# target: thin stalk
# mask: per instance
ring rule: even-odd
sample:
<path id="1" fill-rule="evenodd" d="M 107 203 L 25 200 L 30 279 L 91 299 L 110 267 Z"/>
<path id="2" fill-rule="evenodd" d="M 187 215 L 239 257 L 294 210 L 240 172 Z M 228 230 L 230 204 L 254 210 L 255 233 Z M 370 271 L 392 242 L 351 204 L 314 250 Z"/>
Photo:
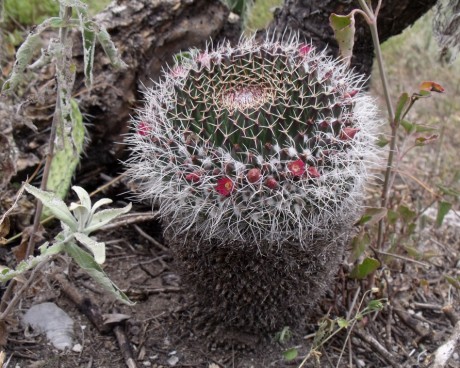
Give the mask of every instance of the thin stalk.
<path id="1" fill-rule="evenodd" d="M 391 175 L 396 147 L 398 125 L 395 119 L 394 109 L 391 101 L 390 90 L 383 62 L 383 58 L 381 50 L 377 24 L 378 12 L 380 10 L 381 0 L 380 0 L 375 13 L 369 8 L 364 0 L 359 0 L 360 5 L 361 7 L 372 21 L 369 25 L 374 46 L 376 57 L 381 79 L 384 95 L 386 103 L 391 130 L 390 149 L 388 157 L 381 197 L 381 206 L 385 208 L 388 206 L 390 185 L 391 183 Z M 383 247 L 384 219 L 380 219 L 378 226 L 377 248 Z"/>
<path id="2" fill-rule="evenodd" d="M 48 152 L 46 158 L 43 174 L 40 187 L 41 190 L 46 190 L 49 175 L 52 161 L 54 154 L 54 149 L 57 133 L 57 128 L 61 121 L 61 116 L 60 114 L 61 110 L 60 91 L 61 87 L 58 79 L 56 102 L 55 110 L 52 122 L 48 146 Z M 38 230 L 43 209 L 41 201 L 37 200 L 37 204 L 34 219 L 33 227 L 26 252 L 25 256 L 26 260 L 33 252 L 35 245 L 34 235 Z M 59 34 L 61 45 L 66 45 L 69 30 L 68 27 L 61 27 Z M 66 24 L 70 21 L 72 13 L 72 7 L 65 7 L 63 18 L 63 23 Z M 57 68 L 63 68 L 64 60 L 57 60 L 56 65 Z"/>

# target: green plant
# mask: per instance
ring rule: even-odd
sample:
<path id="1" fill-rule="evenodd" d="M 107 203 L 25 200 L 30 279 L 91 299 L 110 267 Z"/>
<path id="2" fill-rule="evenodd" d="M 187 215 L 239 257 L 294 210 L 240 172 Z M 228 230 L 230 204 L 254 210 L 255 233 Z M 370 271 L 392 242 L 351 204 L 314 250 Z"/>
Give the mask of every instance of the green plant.
<path id="1" fill-rule="evenodd" d="M 43 191 L 25 183 L 25 190 L 32 194 L 43 203 L 61 223 L 62 231 L 57 234 L 52 244 L 46 243 L 40 246 L 40 255 L 30 257 L 19 263 L 14 270 L 3 266 L 0 275 L 0 282 L 6 282 L 31 269 L 40 269 L 44 264 L 48 264 L 55 254 L 65 253 L 70 256 L 74 261 L 103 287 L 118 299 L 127 304 L 132 304 L 123 292 L 117 288 L 104 272 L 100 265 L 105 262 L 105 243 L 94 240 L 89 235 L 103 227 L 117 217 L 130 211 L 131 203 L 123 208 L 99 210 L 101 206 L 112 203 L 110 199 L 101 199 L 92 205 L 89 195 L 83 188 L 76 186 L 72 188 L 80 199 L 80 204 L 73 203 L 68 207 L 59 197 L 52 193 Z M 3 312 L 0 317 L 0 321 L 3 321 L 15 305 L 20 294 L 16 294 L 14 299 Z"/>
<path id="2" fill-rule="evenodd" d="M 127 301 L 126 297 L 118 290 L 104 274 L 98 263 L 105 260 L 105 249 L 103 244 L 92 241 L 87 235 L 102 224 L 127 211 L 128 207 L 122 210 L 107 210 L 97 213 L 93 212 L 101 205 L 109 202 L 105 200 L 99 202 L 91 209 L 88 195 L 80 188 L 74 187 L 82 201 L 82 205 L 71 207 L 77 217 L 73 218 L 62 200 L 69 188 L 72 176 L 79 162 L 79 156 L 82 152 L 85 132 L 81 115 L 77 102 L 71 98 L 77 68 L 72 56 L 72 39 L 69 35 L 70 28 L 77 28 L 81 31 L 84 53 L 83 63 L 86 86 L 91 87 L 95 45 L 97 39 L 114 66 L 121 68 L 125 67 L 106 29 L 88 17 L 87 5 L 79 0 L 59 0 L 59 15 L 46 19 L 32 30 L 17 51 L 12 73 L 2 86 L 2 93 L 21 92 L 21 84 L 25 82 L 28 70 L 37 70 L 49 64 L 53 64 L 56 75 L 56 102 L 48 144 L 48 149 L 39 191 L 27 185 L 26 188 L 40 199 L 37 204 L 32 231 L 29 240 L 24 262 L 20 263 L 15 271 L 6 268 L 2 273 L 2 280 L 6 281 L 32 267 L 34 268 L 28 282 L 34 277 L 34 273 L 48 261 L 50 255 L 59 252 L 65 252 L 71 255 L 77 263 L 122 300 Z M 49 208 L 50 212 L 61 220 L 63 230 L 58 236 L 55 243 L 50 248 L 46 245 L 41 247 L 42 254 L 37 258 L 28 258 L 34 254 L 34 235 L 39 227 L 43 204 Z M 13 278 L 2 298 L 3 320 L 16 303 L 23 288 L 9 301 L 16 285 Z M 31 64 L 41 40 L 41 34 L 48 29 L 58 30 L 58 38 L 51 38 L 47 48 L 41 50 L 41 56 Z M 75 245 L 77 241 L 92 251 L 92 256 Z M 57 191 L 58 195 L 49 194 L 45 189 Z M 97 221 L 102 221 L 98 226 Z"/>
<path id="3" fill-rule="evenodd" d="M 75 78 L 76 66 L 72 58 L 72 40 L 68 33 L 70 28 L 77 28 L 81 32 L 84 51 L 84 72 L 86 85 L 90 88 L 93 78 L 92 73 L 96 41 L 97 39 L 114 66 L 121 69 L 126 66 L 120 58 L 116 49 L 107 31 L 103 26 L 88 18 L 87 5 L 78 0 L 67 1 L 61 0 L 59 4 L 59 16 L 46 19 L 39 25 L 32 30 L 17 51 L 16 60 L 9 78 L 3 85 L 2 89 L 3 93 L 11 93 L 16 90 L 24 80 L 28 69 L 36 70 L 50 63 L 55 65 L 57 83 L 55 112 L 53 118 L 49 140 L 49 145 L 41 185 L 42 190 L 48 189 L 58 191 L 61 198 L 65 196 L 70 185 L 71 177 L 78 164 L 84 141 L 84 128 L 80 111 L 77 104 L 72 99 L 72 92 Z M 49 28 L 59 30 L 59 38 L 50 40 L 47 49 L 42 49 L 40 57 L 33 64 L 29 66 L 40 43 L 40 35 Z M 34 223 L 34 232 L 37 230 L 42 212 L 42 206 L 38 202 Z M 31 237 L 26 256 L 32 254 L 33 246 L 33 237 Z M 77 12 L 77 17 L 72 17 L 73 12 Z"/>
<path id="4" fill-rule="evenodd" d="M 337 318 L 332 320 L 327 316 L 323 317 L 319 322 L 319 327 L 316 333 L 310 350 L 297 368 L 302 368 L 310 358 L 315 357 L 318 361 L 321 354 L 320 350 L 326 343 L 343 330 L 348 330 L 345 344 L 351 334 L 353 329 L 358 322 L 362 321 L 365 316 L 369 314 L 373 314 L 380 311 L 385 308 L 387 301 L 386 299 L 371 299 L 363 309 L 362 306 L 366 297 L 371 291 L 370 289 L 364 293 L 358 306 L 357 311 L 354 315 L 346 318 Z M 340 359 L 343 353 L 343 349 L 336 366 L 338 367 L 340 363 Z"/>
<path id="5" fill-rule="evenodd" d="M 197 292 L 210 312 L 218 323 L 248 330 L 276 330 L 291 323 L 310 308 L 325 289 L 340 260 L 350 230 L 360 211 L 364 186 L 376 161 L 375 132 L 378 123 L 374 101 L 362 90 L 363 78 L 349 71 L 343 63 L 332 59 L 294 38 L 282 40 L 269 39 L 259 43 L 252 39 L 243 40 L 235 47 L 222 45 L 213 50 L 192 50 L 179 56 L 176 64 L 164 77 L 157 87 L 146 91 L 146 104 L 134 122 L 135 131 L 128 139 L 133 152 L 128 164 L 128 174 L 139 184 L 139 197 L 158 203 L 170 243 L 187 271 L 185 278 L 192 285 L 200 285 Z"/>

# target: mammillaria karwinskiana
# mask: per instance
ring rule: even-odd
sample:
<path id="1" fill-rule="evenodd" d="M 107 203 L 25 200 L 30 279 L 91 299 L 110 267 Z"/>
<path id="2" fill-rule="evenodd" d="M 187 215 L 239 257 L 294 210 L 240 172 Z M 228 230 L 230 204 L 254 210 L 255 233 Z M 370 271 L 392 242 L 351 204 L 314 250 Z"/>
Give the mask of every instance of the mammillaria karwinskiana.
<path id="1" fill-rule="evenodd" d="M 135 132 L 127 138 L 133 152 L 128 164 L 130 176 L 139 183 L 139 196 L 157 204 L 169 237 L 178 244 L 180 258 L 186 262 L 199 262 L 202 269 L 211 257 L 212 251 L 224 253 L 228 264 L 229 254 L 244 249 L 244 257 L 252 259 L 245 264 L 261 263 L 257 256 L 273 253 L 279 258 L 284 249 L 288 249 L 293 259 L 298 259 L 303 268 L 296 277 L 313 279 L 314 272 L 321 284 L 328 281 L 320 274 L 330 275 L 335 270 L 340 258 L 348 232 L 360 209 L 365 184 L 376 161 L 375 134 L 377 123 L 375 103 L 363 90 L 363 78 L 349 70 L 345 65 L 293 37 L 279 41 L 269 38 L 260 43 L 252 39 L 242 39 L 237 46 L 223 45 L 204 51 L 193 50 L 177 58 L 176 65 L 164 73 L 163 79 L 145 93 L 145 105 L 134 120 Z M 293 286 L 314 295 L 306 304 L 318 296 L 312 283 L 306 290 L 297 284 Z M 320 258 L 331 266 L 313 267 L 310 263 Z M 230 268 L 226 271 L 245 273 L 243 269 Z M 231 262 L 246 262 L 238 256 Z M 200 252 L 205 253 L 208 260 L 200 259 Z M 242 310 L 235 303 L 234 314 Z M 270 260 L 265 259 L 266 264 L 276 268 Z M 190 266 L 191 270 L 197 274 L 197 266 Z M 259 271 L 254 277 L 264 280 Z M 273 327 L 277 323 L 268 322 L 266 326 Z M 273 273 L 268 266 L 266 272 Z M 212 281 L 210 287 L 217 287 Z"/>

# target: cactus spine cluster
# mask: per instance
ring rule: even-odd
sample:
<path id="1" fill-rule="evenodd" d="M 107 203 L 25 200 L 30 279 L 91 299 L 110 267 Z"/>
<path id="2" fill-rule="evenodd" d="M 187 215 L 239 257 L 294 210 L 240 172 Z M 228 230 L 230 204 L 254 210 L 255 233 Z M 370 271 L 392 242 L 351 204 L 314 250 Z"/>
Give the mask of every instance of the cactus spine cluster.
<path id="1" fill-rule="evenodd" d="M 376 109 L 371 99 L 362 90 L 363 78 L 349 71 L 345 65 L 298 41 L 295 36 L 284 40 L 267 39 L 259 43 L 252 39 L 243 39 L 237 46 L 223 45 L 203 51 L 193 50 L 177 59 L 176 65 L 164 73 L 164 77 L 154 88 L 146 90 L 144 107 L 134 120 L 135 131 L 128 139 L 134 153 L 128 163 L 130 176 L 139 183 L 139 196 L 157 203 L 169 236 L 178 246 L 182 259 L 200 264 L 200 252 L 231 248 L 251 248 L 251 254 L 275 252 L 294 245 L 301 263 L 313 273 L 314 266 L 307 266 L 310 259 L 340 257 L 341 251 L 331 251 L 330 246 L 343 237 L 356 217 L 370 168 L 375 161 L 374 135 L 377 124 Z M 185 243 L 196 238 L 201 239 L 193 246 Z M 332 267 L 339 261 L 331 261 Z M 197 269 L 191 266 L 196 275 Z"/>

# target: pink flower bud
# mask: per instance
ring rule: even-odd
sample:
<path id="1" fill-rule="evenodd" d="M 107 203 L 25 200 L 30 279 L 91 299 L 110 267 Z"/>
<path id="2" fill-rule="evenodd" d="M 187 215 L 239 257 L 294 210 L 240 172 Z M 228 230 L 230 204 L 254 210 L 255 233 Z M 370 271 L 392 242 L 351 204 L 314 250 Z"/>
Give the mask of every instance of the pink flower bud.
<path id="1" fill-rule="evenodd" d="M 356 95 L 358 94 L 359 90 L 351 90 L 353 91 L 346 92 L 344 95 L 345 98 L 352 98 Z"/>
<path id="2" fill-rule="evenodd" d="M 299 49 L 299 53 L 301 56 L 305 56 L 312 51 L 313 47 L 312 46 L 307 44 L 302 44 Z"/>
<path id="3" fill-rule="evenodd" d="M 312 178 L 318 178 L 320 177 L 320 173 L 318 171 L 316 167 L 311 166 L 307 168 L 307 172 L 309 177 Z"/>
<path id="4" fill-rule="evenodd" d="M 344 141 L 353 139 L 357 132 L 361 131 L 360 130 L 359 128 L 345 127 L 341 132 L 339 136 L 339 139 Z"/>
<path id="5" fill-rule="evenodd" d="M 270 177 L 265 180 L 265 184 L 268 188 L 273 189 L 277 189 L 279 185 L 277 181 L 272 177 Z"/>
<path id="6" fill-rule="evenodd" d="M 187 181 L 195 183 L 200 181 L 200 175 L 197 173 L 193 172 L 186 175 L 186 177 L 185 177 Z"/>
<path id="7" fill-rule="evenodd" d="M 250 169 L 247 175 L 247 179 L 250 183 L 254 183 L 258 182 L 261 176 L 261 172 L 260 169 L 256 168 L 252 168 L 254 169 Z"/>
<path id="8" fill-rule="evenodd" d="M 151 131 L 151 127 L 147 122 L 143 121 L 142 121 L 138 124 L 137 129 L 137 133 L 142 136 L 148 136 Z"/>

